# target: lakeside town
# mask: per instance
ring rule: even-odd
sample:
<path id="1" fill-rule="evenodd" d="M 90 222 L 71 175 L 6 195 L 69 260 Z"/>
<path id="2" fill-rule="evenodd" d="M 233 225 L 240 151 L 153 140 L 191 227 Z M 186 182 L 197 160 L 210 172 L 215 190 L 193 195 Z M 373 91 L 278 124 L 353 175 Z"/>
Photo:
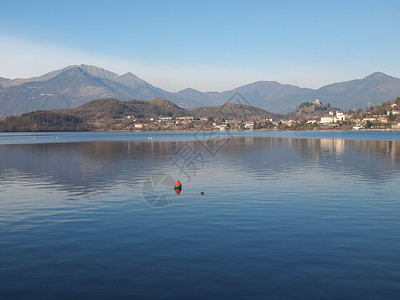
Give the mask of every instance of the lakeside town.
<path id="1" fill-rule="evenodd" d="M 318 98 L 312 102 L 306 102 L 302 104 L 303 106 L 324 107 L 327 113 L 317 117 L 312 110 L 309 115 L 299 115 L 292 119 L 282 118 L 277 119 L 257 117 L 246 117 L 245 113 L 244 115 L 230 119 L 228 114 L 224 115 L 228 118 L 220 117 L 206 117 L 184 116 L 175 117 L 169 116 L 160 116 L 157 118 L 137 118 L 133 115 L 128 115 L 125 120 L 117 125 L 120 129 L 141 130 L 190 130 L 194 129 L 203 130 L 218 130 L 223 131 L 236 130 L 383 130 L 387 131 L 392 130 L 396 131 L 400 129 L 400 96 L 395 100 L 384 103 L 366 110 L 350 111 L 346 113 L 340 110 L 326 108 Z"/>
<path id="2" fill-rule="evenodd" d="M 253 106 L 236 103 L 228 103 L 218 106 L 201 107 L 190 111 L 180 107 L 170 101 L 158 98 L 149 101 L 137 100 L 123 101 L 115 99 L 105 99 L 95 100 L 73 109 L 68 109 L 45 111 L 36 111 L 18 116 L 11 116 L 0 120 L 0 132 L 46 131 L 173 131 L 202 130 L 225 131 L 258 130 L 371 130 L 400 131 L 400 96 L 395 99 L 366 109 L 343 111 L 338 108 L 332 107 L 329 103 L 325 104 L 319 99 L 304 102 L 297 107 L 295 111 L 284 114 L 275 114 Z"/>

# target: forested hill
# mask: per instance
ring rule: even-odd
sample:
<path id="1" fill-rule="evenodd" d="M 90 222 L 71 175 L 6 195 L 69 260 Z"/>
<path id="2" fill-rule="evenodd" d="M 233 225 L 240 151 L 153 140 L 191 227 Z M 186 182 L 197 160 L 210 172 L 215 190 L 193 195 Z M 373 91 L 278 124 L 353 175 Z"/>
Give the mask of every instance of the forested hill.
<path id="1" fill-rule="evenodd" d="M 62 109 L 46 111 L 41 110 L 24 114 L 20 116 L 12 116 L 0 121 L 0 131 L 65 131 L 88 130 L 110 130 L 122 125 L 121 129 L 130 127 L 125 123 L 132 122 L 133 117 L 136 121 L 148 122 L 150 118 L 166 117 L 175 118 L 186 116 L 190 116 L 194 118 L 206 117 L 222 119 L 236 119 L 245 121 L 258 120 L 269 118 L 279 118 L 283 115 L 277 115 L 256 107 L 241 104 L 227 103 L 220 106 L 204 107 L 190 111 L 180 107 L 173 103 L 164 99 L 157 98 L 149 101 L 139 100 L 120 101 L 120 100 L 107 98 L 105 99 L 94 100 L 73 109 Z"/>
<path id="2" fill-rule="evenodd" d="M 63 131 L 94 130 L 93 123 L 105 124 L 115 123 L 115 120 L 123 119 L 131 115 L 138 119 L 162 116 L 180 116 L 189 115 L 188 111 L 179 107 L 173 103 L 163 99 L 155 99 L 148 101 L 131 100 L 129 101 L 122 101 L 115 99 L 101 99 L 92 101 L 76 108 L 45 111 L 37 111 L 15 116 L 8 117 L 3 120 L 0 119 L 0 131 Z"/>

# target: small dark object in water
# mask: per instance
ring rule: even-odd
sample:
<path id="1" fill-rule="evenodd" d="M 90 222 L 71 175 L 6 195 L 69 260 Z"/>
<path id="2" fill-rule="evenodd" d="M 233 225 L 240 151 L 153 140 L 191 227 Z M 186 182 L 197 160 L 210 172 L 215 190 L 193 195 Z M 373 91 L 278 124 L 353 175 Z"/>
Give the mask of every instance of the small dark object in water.
<path id="1" fill-rule="evenodd" d="M 204 192 L 201 192 L 201 195 L 204 195 Z"/>

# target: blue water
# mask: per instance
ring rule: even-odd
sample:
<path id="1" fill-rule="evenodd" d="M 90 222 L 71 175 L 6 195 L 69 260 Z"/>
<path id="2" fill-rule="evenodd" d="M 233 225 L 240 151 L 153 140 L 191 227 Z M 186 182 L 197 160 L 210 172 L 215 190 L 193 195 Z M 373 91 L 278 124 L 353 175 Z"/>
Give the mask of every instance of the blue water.
<path id="1" fill-rule="evenodd" d="M 216 298 L 279 299 L 398 299 L 400 292 L 400 197 L 400 135 L 395 132 L 256 132 L 213 134 L 144 132 L 140 133 L 90 133 L 0 134 L 0 299 L 110 299 L 119 298 L 140 299 L 169 298 L 212 299 Z M 182 192 L 177 196 L 171 187 L 179 178 L 183 185 Z"/>

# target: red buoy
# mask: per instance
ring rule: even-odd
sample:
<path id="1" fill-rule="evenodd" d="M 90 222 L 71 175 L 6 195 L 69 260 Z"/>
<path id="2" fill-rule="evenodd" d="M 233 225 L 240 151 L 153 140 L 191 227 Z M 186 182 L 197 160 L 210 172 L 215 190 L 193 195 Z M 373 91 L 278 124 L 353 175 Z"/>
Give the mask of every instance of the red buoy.
<path id="1" fill-rule="evenodd" d="M 182 185 L 178 179 L 174 186 L 174 189 L 182 189 Z"/>
<path id="2" fill-rule="evenodd" d="M 175 191 L 177 195 L 179 195 L 182 189 L 182 185 L 178 179 L 174 186 L 174 191 Z"/>

